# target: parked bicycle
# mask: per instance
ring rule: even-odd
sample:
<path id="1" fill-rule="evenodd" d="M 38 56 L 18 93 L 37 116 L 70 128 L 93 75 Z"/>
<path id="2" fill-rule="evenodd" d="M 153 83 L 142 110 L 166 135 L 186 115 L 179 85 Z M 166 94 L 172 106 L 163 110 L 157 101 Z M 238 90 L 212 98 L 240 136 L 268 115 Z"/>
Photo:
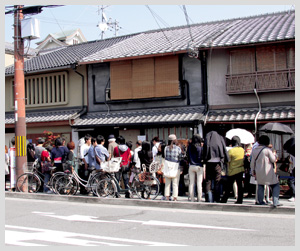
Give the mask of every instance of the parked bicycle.
<path id="1" fill-rule="evenodd" d="M 28 162 L 24 164 L 27 165 L 23 168 L 27 170 L 21 175 L 17 178 L 16 185 L 17 191 L 22 192 L 37 193 L 39 190 L 42 184 L 42 182 L 45 183 L 44 178 L 44 174 L 39 171 L 38 172 L 39 164 L 38 159 L 37 159 L 33 162 Z M 64 175 L 64 172 L 55 172 L 54 174 L 55 168 L 54 166 L 51 171 L 52 175 L 49 181 L 46 185 L 51 191 L 56 193 L 55 188 L 54 190 L 54 185 L 57 179 L 63 175 Z"/>
<path id="2" fill-rule="evenodd" d="M 64 195 L 75 195 L 77 192 L 79 188 L 79 184 L 81 184 L 88 192 L 92 191 L 94 195 L 97 195 L 96 191 L 97 184 L 101 179 L 105 179 L 107 175 L 103 173 L 99 170 L 93 169 L 89 175 L 88 180 L 83 180 L 85 179 L 80 178 L 76 171 L 73 170 L 75 169 L 69 169 L 66 164 L 65 166 L 64 164 L 64 175 L 61 176 L 55 181 L 54 188 L 57 194 Z"/>
<path id="3" fill-rule="evenodd" d="M 133 171 L 134 175 L 131 185 L 124 189 L 121 188 L 115 176 L 115 171 L 106 171 L 107 177 L 99 181 L 97 185 L 96 192 L 99 197 L 118 197 L 119 193 L 129 192 L 131 198 L 134 198 L 134 194 L 140 199 L 150 199 L 154 200 L 159 194 L 160 183 L 158 179 L 154 175 L 157 171 L 159 166 L 159 162 L 152 162 L 149 167 L 149 171 L 147 171 L 146 166 L 142 164 L 143 171 L 139 168 L 134 167 Z"/>

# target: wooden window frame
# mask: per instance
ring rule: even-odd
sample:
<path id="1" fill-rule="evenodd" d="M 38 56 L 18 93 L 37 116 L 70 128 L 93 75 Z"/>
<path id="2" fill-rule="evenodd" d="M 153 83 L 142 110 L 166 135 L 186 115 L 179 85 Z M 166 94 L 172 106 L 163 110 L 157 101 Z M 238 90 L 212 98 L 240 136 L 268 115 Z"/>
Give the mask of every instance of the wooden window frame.
<path id="1" fill-rule="evenodd" d="M 26 76 L 24 80 L 25 96 L 25 107 L 35 107 L 46 106 L 63 105 L 67 104 L 69 99 L 68 90 L 69 83 L 68 82 L 68 73 L 64 71 L 65 72 L 60 72 L 48 74 L 38 75 Z M 12 80 L 12 108 L 14 108 L 14 80 Z"/>

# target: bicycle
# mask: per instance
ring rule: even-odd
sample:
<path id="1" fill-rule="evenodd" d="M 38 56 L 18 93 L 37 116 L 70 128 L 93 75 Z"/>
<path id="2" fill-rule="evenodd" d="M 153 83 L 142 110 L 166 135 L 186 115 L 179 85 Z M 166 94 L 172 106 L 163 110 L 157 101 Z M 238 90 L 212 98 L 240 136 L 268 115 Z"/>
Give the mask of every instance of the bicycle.
<path id="1" fill-rule="evenodd" d="M 20 175 L 17 179 L 16 184 L 17 191 L 21 192 L 25 192 L 36 193 L 38 192 L 42 184 L 42 182 L 45 183 L 44 179 L 42 177 L 45 175 L 38 171 L 39 165 L 40 167 L 39 162 L 37 158 L 34 162 L 29 162 L 25 163 L 26 166 L 28 170 L 31 169 L 31 171 L 25 171 L 24 174 Z M 49 181 L 46 185 L 51 191 L 55 193 L 54 185 L 59 176 L 64 175 L 64 173 L 62 172 L 57 172 L 53 173 L 56 168 L 55 166 L 54 166 L 51 171 L 51 177 Z M 23 168 L 25 168 L 24 165 Z"/>
<path id="2" fill-rule="evenodd" d="M 152 175 L 158 170 L 159 164 L 158 162 L 152 162 L 149 167 L 149 171 L 148 173 L 145 164 L 142 165 L 143 171 L 139 168 L 134 168 L 133 171 L 134 175 L 132 184 L 127 186 L 127 188 L 123 189 L 120 186 L 115 176 L 115 171 L 113 172 L 110 171 L 106 172 L 107 178 L 103 179 L 98 182 L 96 190 L 98 197 L 118 197 L 119 193 L 125 192 L 129 192 L 131 199 L 136 195 L 140 199 L 150 199 L 154 200 L 159 194 L 160 183 L 158 179 Z"/>
<path id="3" fill-rule="evenodd" d="M 88 180 L 83 180 L 85 179 L 80 178 L 76 171 L 73 170 L 75 169 L 70 169 L 67 165 L 63 165 L 64 169 L 64 175 L 58 178 L 54 184 L 54 188 L 57 194 L 62 195 L 75 195 L 77 192 L 79 188 L 79 184 L 81 184 L 88 192 L 92 191 L 94 195 L 98 195 L 97 194 L 95 190 L 99 181 L 100 180 L 106 178 L 106 175 L 101 172 L 100 171 L 100 170 L 93 169 L 91 173 L 89 175 Z"/>

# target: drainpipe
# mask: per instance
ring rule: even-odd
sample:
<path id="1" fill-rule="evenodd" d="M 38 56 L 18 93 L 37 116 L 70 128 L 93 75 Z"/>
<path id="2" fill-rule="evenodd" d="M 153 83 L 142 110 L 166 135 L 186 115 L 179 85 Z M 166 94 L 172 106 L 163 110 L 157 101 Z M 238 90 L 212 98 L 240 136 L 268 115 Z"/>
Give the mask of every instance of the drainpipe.
<path id="1" fill-rule="evenodd" d="M 256 96 L 258 102 L 259 108 L 259 110 L 256 115 L 255 118 L 254 122 L 255 126 L 255 130 L 254 134 L 258 133 L 257 132 L 257 121 L 258 117 L 261 112 L 261 105 L 259 97 L 257 93 L 257 91 L 258 90 L 254 89 L 254 92 Z"/>
<path id="2" fill-rule="evenodd" d="M 82 101 L 81 110 L 76 114 L 73 116 L 69 118 L 69 122 L 70 126 L 72 126 L 71 119 L 75 120 L 76 119 L 87 112 L 86 107 L 84 107 L 84 76 L 76 70 L 77 66 L 78 65 L 74 64 L 73 63 L 72 68 L 74 71 L 76 73 L 81 76 L 82 82 Z"/>
<path id="3" fill-rule="evenodd" d="M 205 51 L 199 51 L 199 54 L 200 58 L 198 57 L 201 63 L 201 70 L 202 94 L 202 104 L 206 105 L 205 106 L 205 109 L 203 113 L 206 117 L 204 122 L 204 126 L 206 124 L 206 120 L 208 115 L 209 110 L 208 97 L 208 91 L 207 72 L 207 52 Z"/>

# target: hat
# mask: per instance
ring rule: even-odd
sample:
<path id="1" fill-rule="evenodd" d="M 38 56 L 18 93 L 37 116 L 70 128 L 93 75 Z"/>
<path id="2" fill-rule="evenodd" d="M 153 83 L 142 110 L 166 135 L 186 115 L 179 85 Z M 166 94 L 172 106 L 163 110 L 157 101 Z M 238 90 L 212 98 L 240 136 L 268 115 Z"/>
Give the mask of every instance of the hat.
<path id="1" fill-rule="evenodd" d="M 112 139 L 116 137 L 112 134 L 111 133 L 108 137 L 108 141 L 110 139 Z"/>
<path id="2" fill-rule="evenodd" d="M 176 140 L 177 138 L 175 134 L 171 134 L 170 136 L 169 134 L 168 140 Z"/>

